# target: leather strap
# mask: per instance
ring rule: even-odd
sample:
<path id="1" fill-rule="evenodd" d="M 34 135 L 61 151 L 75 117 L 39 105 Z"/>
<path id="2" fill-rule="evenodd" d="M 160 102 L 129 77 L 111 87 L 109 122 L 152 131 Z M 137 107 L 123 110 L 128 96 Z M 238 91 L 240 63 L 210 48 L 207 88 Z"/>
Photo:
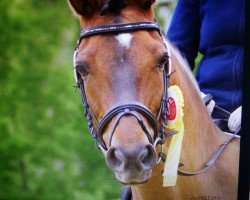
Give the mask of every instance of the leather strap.
<path id="1" fill-rule="evenodd" d="M 215 105 L 215 106 L 213 110 L 213 114 L 215 114 L 221 116 L 222 118 L 229 119 L 231 113 L 224 109 L 220 107 Z M 208 94 L 202 98 L 203 101 L 206 106 L 208 105 L 213 98 L 214 97 L 210 94 Z"/>
<path id="2" fill-rule="evenodd" d="M 124 32 L 128 32 L 140 30 L 156 30 L 158 31 L 160 35 L 162 35 L 158 23 L 151 21 L 149 22 L 143 22 L 125 23 L 115 24 L 99 26 L 96 26 L 84 29 L 81 29 L 80 36 L 78 43 L 79 44 L 83 38 L 87 38 L 86 37 L 95 35 L 100 34 L 111 33 Z"/>
<path id="3" fill-rule="evenodd" d="M 158 124 L 154 116 L 150 110 L 149 110 L 143 105 L 138 102 L 129 102 L 125 103 L 119 104 L 113 106 L 103 117 L 99 125 L 99 134 L 101 134 L 106 126 L 118 113 L 125 112 L 130 113 L 131 111 L 135 111 L 139 113 L 147 119 L 148 119 L 153 126 L 155 135 L 154 139 L 155 138 L 156 138 L 158 130 Z"/>
<path id="4" fill-rule="evenodd" d="M 212 156 L 210 160 L 208 160 L 203 169 L 199 171 L 195 172 L 190 172 L 179 170 L 178 171 L 178 175 L 187 176 L 193 176 L 198 175 L 206 171 L 212 166 L 213 166 L 216 161 L 222 152 L 226 147 L 229 142 L 234 138 L 235 138 L 236 134 L 237 136 L 240 130 L 240 128 L 238 128 L 238 130 L 223 143 L 221 144 Z M 183 162 L 182 164 L 181 162 L 179 166 L 180 167 L 184 166 Z"/>
<path id="5" fill-rule="evenodd" d="M 143 130 L 148 138 L 149 142 L 152 144 L 153 144 L 153 140 L 143 121 L 135 112 L 132 112 L 126 109 L 125 108 L 124 112 L 120 113 L 120 114 L 117 119 L 113 126 L 111 135 L 109 143 L 109 146 L 111 146 L 112 139 L 114 134 L 115 130 L 119 123 L 121 118 L 127 115 L 131 115 L 135 117 L 140 125 L 141 125 L 142 130 Z"/>
<path id="6" fill-rule="evenodd" d="M 206 106 L 208 105 L 213 98 L 212 95 L 208 94 L 204 97 L 203 96 L 203 101 Z"/>
<path id="7" fill-rule="evenodd" d="M 229 118 L 231 114 L 231 113 L 224 109 L 218 106 L 215 106 L 213 112 L 215 114 L 220 115 L 220 116 L 225 118 L 228 119 L 229 119 Z"/>

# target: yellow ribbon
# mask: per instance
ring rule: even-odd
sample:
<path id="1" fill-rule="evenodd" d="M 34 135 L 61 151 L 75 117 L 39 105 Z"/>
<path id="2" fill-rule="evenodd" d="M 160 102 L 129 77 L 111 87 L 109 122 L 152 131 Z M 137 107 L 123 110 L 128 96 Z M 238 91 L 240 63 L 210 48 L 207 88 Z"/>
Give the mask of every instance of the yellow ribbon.
<path id="1" fill-rule="evenodd" d="M 167 129 L 172 129 L 178 131 L 178 133 L 173 136 L 172 137 L 170 145 L 168 149 L 167 157 L 166 160 L 164 168 L 163 179 L 163 186 L 165 187 L 174 186 L 176 185 L 177 177 L 177 173 L 179 162 L 182 144 L 183 137 L 184 133 L 184 127 L 183 118 L 184 114 L 183 109 L 184 105 L 184 101 L 183 97 L 182 92 L 178 86 L 174 85 L 175 86 L 171 86 L 168 90 L 168 95 L 169 93 L 168 99 L 173 98 L 176 106 L 176 116 L 174 120 L 170 120 L 169 119 Z"/>

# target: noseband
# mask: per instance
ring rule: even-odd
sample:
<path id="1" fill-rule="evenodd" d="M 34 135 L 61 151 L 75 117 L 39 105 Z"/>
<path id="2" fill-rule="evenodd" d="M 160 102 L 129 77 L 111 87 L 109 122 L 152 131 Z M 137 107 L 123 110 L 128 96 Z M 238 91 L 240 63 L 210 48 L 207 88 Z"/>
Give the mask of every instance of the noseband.
<path id="1" fill-rule="evenodd" d="M 137 120 L 148 139 L 151 144 L 155 146 L 163 143 L 166 137 L 172 135 L 173 133 L 168 134 L 164 132 L 166 127 L 167 121 L 166 117 L 167 109 L 166 103 L 167 99 L 168 77 L 165 67 L 165 65 L 163 69 L 163 77 L 164 89 L 161 102 L 161 106 L 159 110 L 158 116 L 155 117 L 153 113 L 145 106 L 138 102 L 127 102 L 114 105 L 110 110 L 105 113 L 100 122 L 98 121 L 88 103 L 87 99 L 83 80 L 81 76 L 77 71 L 75 67 L 75 62 L 78 52 L 79 46 L 81 42 L 84 38 L 99 34 L 105 34 L 109 33 L 112 34 L 128 32 L 136 31 L 141 30 L 155 30 L 162 36 L 159 25 L 155 22 L 139 22 L 135 23 L 131 23 L 117 24 L 101 26 L 97 26 L 81 30 L 80 37 L 77 44 L 75 48 L 74 57 L 74 73 L 76 81 L 77 87 L 80 88 L 82 96 L 82 101 L 84 108 L 89 130 L 98 148 L 100 148 L 104 151 L 109 150 L 103 139 L 102 135 L 104 130 L 112 119 L 116 118 L 111 131 L 111 135 L 109 143 L 109 147 L 111 144 L 112 138 L 117 127 L 122 117 L 127 116 L 133 116 Z M 143 116 L 150 124 L 153 128 L 154 132 L 154 136 L 152 137 L 149 132 L 147 127 L 143 121 L 140 116 Z M 159 126 L 159 119 L 161 116 L 161 123 Z"/>

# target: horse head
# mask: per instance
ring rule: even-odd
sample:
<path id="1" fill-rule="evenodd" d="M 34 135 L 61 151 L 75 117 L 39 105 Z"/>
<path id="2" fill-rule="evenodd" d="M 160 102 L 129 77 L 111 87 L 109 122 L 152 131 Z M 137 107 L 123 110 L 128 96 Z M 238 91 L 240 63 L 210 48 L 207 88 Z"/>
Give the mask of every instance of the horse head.
<path id="1" fill-rule="evenodd" d="M 82 31 L 75 53 L 74 66 L 77 83 L 81 89 L 83 94 L 83 100 L 91 132 L 97 140 L 106 158 L 107 164 L 114 172 L 118 180 L 125 184 L 137 184 L 146 182 L 151 176 L 152 168 L 157 164 L 158 156 L 155 147 L 155 143 L 159 135 L 159 124 L 158 116 L 160 116 L 162 108 L 162 98 L 166 89 L 164 78 L 164 73 L 168 73 L 168 53 L 166 47 L 162 41 L 162 37 L 157 26 L 154 21 L 152 5 L 154 0 L 136 0 L 118 1 L 110 0 L 106 1 L 96 0 L 70 0 L 71 5 L 80 18 L 80 24 Z M 132 26 L 132 30 L 128 28 Z"/>

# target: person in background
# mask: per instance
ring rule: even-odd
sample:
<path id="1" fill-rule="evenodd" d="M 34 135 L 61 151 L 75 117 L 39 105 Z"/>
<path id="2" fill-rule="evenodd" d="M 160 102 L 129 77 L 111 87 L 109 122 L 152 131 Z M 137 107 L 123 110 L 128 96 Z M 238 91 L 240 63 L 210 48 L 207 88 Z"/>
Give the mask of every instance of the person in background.
<path id="1" fill-rule="evenodd" d="M 198 65 L 196 76 L 197 81 L 202 92 L 206 94 L 211 94 L 214 100 L 218 106 L 232 113 L 229 122 L 235 122 L 232 124 L 229 123 L 229 128 L 236 129 L 241 120 L 242 88 L 243 61 L 244 59 L 244 36 L 245 6 L 245 0 L 178 0 L 167 34 L 167 38 L 175 45 L 186 59 L 192 70 L 195 68 L 195 60 L 199 52 L 203 56 Z"/>

